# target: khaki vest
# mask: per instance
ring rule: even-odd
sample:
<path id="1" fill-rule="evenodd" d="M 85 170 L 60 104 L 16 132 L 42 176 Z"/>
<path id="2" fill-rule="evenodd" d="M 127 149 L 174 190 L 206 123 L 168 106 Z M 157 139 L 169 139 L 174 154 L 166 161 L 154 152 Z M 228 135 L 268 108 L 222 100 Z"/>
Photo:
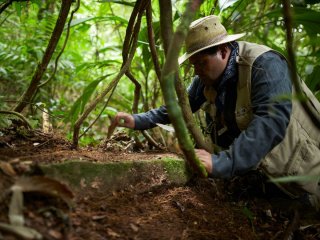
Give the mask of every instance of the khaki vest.
<path id="1" fill-rule="evenodd" d="M 320 202 L 320 187 L 319 183 L 320 177 L 320 132 L 319 127 L 315 126 L 302 106 L 299 100 L 293 97 L 292 102 L 292 112 L 289 124 L 284 139 L 276 146 L 260 161 L 259 168 L 263 170 L 265 174 L 272 178 L 287 176 L 303 176 L 305 175 L 312 176 L 312 180 L 291 182 L 279 185 L 279 187 L 292 197 L 296 197 L 302 194 L 306 191 L 314 195 Z M 251 102 L 251 78 L 252 66 L 256 58 L 268 51 L 275 51 L 265 46 L 246 42 L 238 41 L 239 45 L 238 72 L 239 76 L 237 86 L 237 97 L 235 113 L 238 128 L 242 131 L 246 129 L 250 123 L 253 117 Z M 320 104 L 313 94 L 307 87 L 303 81 L 301 81 L 302 88 L 315 110 L 320 114 Z M 216 93 L 210 89 L 205 89 L 204 94 L 211 106 L 211 117 L 215 116 L 215 112 L 213 104 Z"/>

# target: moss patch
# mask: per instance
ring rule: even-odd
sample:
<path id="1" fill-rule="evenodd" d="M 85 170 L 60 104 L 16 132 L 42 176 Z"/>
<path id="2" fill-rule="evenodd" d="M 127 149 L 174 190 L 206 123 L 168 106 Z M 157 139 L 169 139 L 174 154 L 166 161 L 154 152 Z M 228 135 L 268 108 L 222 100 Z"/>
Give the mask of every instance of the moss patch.
<path id="1" fill-rule="evenodd" d="M 50 176 L 63 181 L 70 185 L 77 188 L 81 187 L 90 187 L 97 188 L 102 186 L 104 189 L 115 190 L 127 187 L 142 182 L 152 185 L 159 185 L 163 183 L 185 184 L 188 180 L 189 176 L 184 160 L 171 158 L 164 158 L 160 159 L 141 160 L 116 162 L 100 163 L 87 161 L 71 160 L 61 163 L 49 164 L 40 166 L 46 175 Z"/>

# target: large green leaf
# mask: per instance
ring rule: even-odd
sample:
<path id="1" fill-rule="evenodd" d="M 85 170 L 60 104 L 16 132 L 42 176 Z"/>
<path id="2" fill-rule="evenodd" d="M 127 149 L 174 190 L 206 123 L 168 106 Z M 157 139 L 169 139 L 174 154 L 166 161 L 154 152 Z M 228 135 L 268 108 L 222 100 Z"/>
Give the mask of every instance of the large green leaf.
<path id="1" fill-rule="evenodd" d="M 87 62 L 80 65 L 76 67 L 76 72 L 79 72 L 86 69 L 95 68 L 99 68 L 111 66 L 115 66 L 116 64 L 120 64 L 121 62 L 117 60 L 113 60 L 112 59 L 108 60 L 98 61 L 91 62 Z"/>
<path id="2" fill-rule="evenodd" d="M 320 12 L 308 8 L 300 7 L 294 7 L 293 9 L 292 7 L 293 13 L 293 22 L 295 27 L 299 27 L 299 25 L 302 25 L 305 29 L 307 31 L 308 35 L 315 35 L 319 33 L 320 33 Z M 270 18 L 278 18 L 278 19 L 283 17 L 283 11 L 282 7 L 277 9 L 269 12 L 265 15 L 265 17 Z"/>
<path id="3" fill-rule="evenodd" d="M 320 3 L 320 0 L 305 0 L 305 2 L 304 0 L 305 4 L 315 4 Z"/>
<path id="4" fill-rule="evenodd" d="M 110 15 L 108 15 L 104 17 L 90 17 L 75 19 L 71 21 L 70 27 L 73 27 L 78 25 L 81 24 L 87 23 L 89 21 L 95 21 L 99 22 L 108 21 L 114 21 L 110 23 L 114 24 L 114 22 L 117 22 L 122 23 L 126 25 L 128 24 L 128 20 L 120 17 L 118 16 Z M 65 26 L 65 30 L 67 27 L 68 26 Z"/>
<path id="5" fill-rule="evenodd" d="M 236 2 L 240 0 L 218 0 L 219 6 L 221 12 L 225 9 L 231 6 Z"/>
<path id="6" fill-rule="evenodd" d="M 95 80 L 88 85 L 84 90 L 82 94 L 76 101 L 71 108 L 70 112 L 69 113 L 66 118 L 66 121 L 71 121 L 72 125 L 73 125 L 76 120 L 77 119 L 79 114 L 83 112 L 85 106 L 94 92 L 98 85 L 103 79 L 104 78 L 99 78 L 101 79 Z"/>
<path id="7" fill-rule="evenodd" d="M 318 65 L 314 67 L 313 72 L 309 75 L 307 76 L 306 83 L 310 89 L 311 91 L 315 91 L 319 90 L 320 84 L 320 78 L 319 80 L 320 72 L 320 65 Z"/>

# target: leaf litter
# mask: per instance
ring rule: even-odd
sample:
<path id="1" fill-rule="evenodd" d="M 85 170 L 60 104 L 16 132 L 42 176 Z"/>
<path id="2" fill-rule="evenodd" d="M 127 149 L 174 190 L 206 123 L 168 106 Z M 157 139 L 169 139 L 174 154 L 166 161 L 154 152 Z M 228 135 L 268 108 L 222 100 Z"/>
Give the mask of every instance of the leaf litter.
<path id="1" fill-rule="evenodd" d="M 230 181 L 217 180 L 195 179 L 183 186 L 178 186 L 164 183 L 155 185 L 145 182 L 141 182 L 116 191 L 111 191 L 94 182 L 91 184 L 79 183 L 81 190 L 71 189 L 63 183 L 42 175 L 37 166 L 40 163 L 62 162 L 71 159 L 84 159 L 95 162 L 150 159 L 156 155 L 167 154 L 169 157 L 173 153 L 165 152 L 151 151 L 146 148 L 135 151 L 134 141 L 121 135 L 121 140 L 117 141 L 117 133 L 97 147 L 82 148 L 77 151 L 71 149 L 71 144 L 57 135 L 34 131 L 29 133 L 26 137 L 11 131 L 4 134 L 0 140 L 0 239 L 92 239 L 282 239 L 287 236 L 303 239 L 317 239 L 320 235 L 319 216 L 304 206 L 299 206 L 275 191 L 270 195 L 265 195 L 255 180 L 253 184 L 248 183 L 245 178 L 236 178 Z M 297 217 L 291 209 L 298 209 L 302 212 L 297 225 Z M 20 194 L 13 204 L 12 198 L 17 190 Z"/>

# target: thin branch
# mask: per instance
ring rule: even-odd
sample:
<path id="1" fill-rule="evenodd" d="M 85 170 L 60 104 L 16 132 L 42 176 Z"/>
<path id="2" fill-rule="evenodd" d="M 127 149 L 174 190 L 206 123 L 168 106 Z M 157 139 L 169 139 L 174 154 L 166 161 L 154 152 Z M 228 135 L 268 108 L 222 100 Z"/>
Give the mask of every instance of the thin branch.
<path id="1" fill-rule="evenodd" d="M 127 77 L 135 84 L 134 101 L 132 109 L 132 113 L 137 113 L 138 111 L 138 104 L 140 95 L 141 87 L 140 83 L 136 80 L 130 71 L 128 70 L 126 73 Z M 141 131 L 142 134 L 147 140 L 151 145 L 159 149 L 163 150 L 164 148 L 154 140 L 146 130 Z"/>
<path id="2" fill-rule="evenodd" d="M 177 73 L 175 84 L 175 86 L 177 94 L 183 115 L 186 125 L 192 136 L 193 137 L 196 144 L 196 147 L 200 149 L 204 149 L 209 152 L 212 153 L 214 152 L 214 145 L 211 140 L 210 136 L 206 137 L 202 134 L 201 130 L 196 123 L 192 113 L 185 86 L 184 85 L 179 77 Z"/>
<path id="3" fill-rule="evenodd" d="M 151 4 L 149 4 L 146 10 L 146 15 L 148 32 L 149 44 L 150 49 L 153 62 L 155 69 L 156 74 L 159 80 L 161 79 L 161 68 L 159 63 L 156 49 L 155 44 L 154 33 L 152 23 L 152 13 Z"/>
<path id="4" fill-rule="evenodd" d="M 0 9 L 0 15 L 4 10 L 5 12 L 6 8 L 10 6 L 14 0 L 8 0 L 8 1 L 1 4 Z"/>
<path id="5" fill-rule="evenodd" d="M 45 113 L 49 115 L 50 117 L 59 119 L 63 119 L 63 117 L 56 116 L 45 110 L 44 109 L 44 108 L 39 107 L 36 103 L 32 102 L 26 102 L 26 104 L 31 105 L 40 110 L 40 111 Z M 16 103 L 21 101 L 11 100 L 4 100 L 4 102 L 12 102 Z"/>
<path id="6" fill-rule="evenodd" d="M 32 129 L 32 126 L 31 125 L 25 117 L 20 113 L 14 111 L 10 111 L 0 110 L 0 114 L 9 114 L 14 115 L 20 118 L 25 124 L 28 128 L 28 129 Z"/>
<path id="7" fill-rule="evenodd" d="M 132 34 L 134 27 L 135 22 L 138 14 L 142 6 L 142 0 L 137 0 L 130 17 L 126 31 L 125 39 L 123 45 L 122 55 L 123 59 L 123 65 L 126 61 L 127 56 L 128 57 L 130 49 L 130 43 L 132 40 Z"/>
<path id="8" fill-rule="evenodd" d="M 126 73 L 126 75 L 134 84 L 135 85 L 134 98 L 132 109 L 132 113 L 137 113 L 138 111 L 138 106 L 140 95 L 141 89 L 141 85 L 135 78 L 132 74 L 131 71 L 128 70 Z"/>
<path id="9" fill-rule="evenodd" d="M 88 131 L 88 130 L 92 128 L 92 127 L 98 120 L 101 116 L 104 111 L 108 105 L 109 102 L 116 88 L 116 86 L 114 86 L 111 92 L 111 93 L 102 109 L 99 114 L 95 119 L 84 131 L 79 137 L 80 138 L 84 136 Z"/>
<path id="10" fill-rule="evenodd" d="M 166 149 L 163 147 L 154 140 L 146 130 L 144 130 L 140 132 L 143 134 L 143 135 L 151 145 L 161 150 L 162 150 Z"/>

